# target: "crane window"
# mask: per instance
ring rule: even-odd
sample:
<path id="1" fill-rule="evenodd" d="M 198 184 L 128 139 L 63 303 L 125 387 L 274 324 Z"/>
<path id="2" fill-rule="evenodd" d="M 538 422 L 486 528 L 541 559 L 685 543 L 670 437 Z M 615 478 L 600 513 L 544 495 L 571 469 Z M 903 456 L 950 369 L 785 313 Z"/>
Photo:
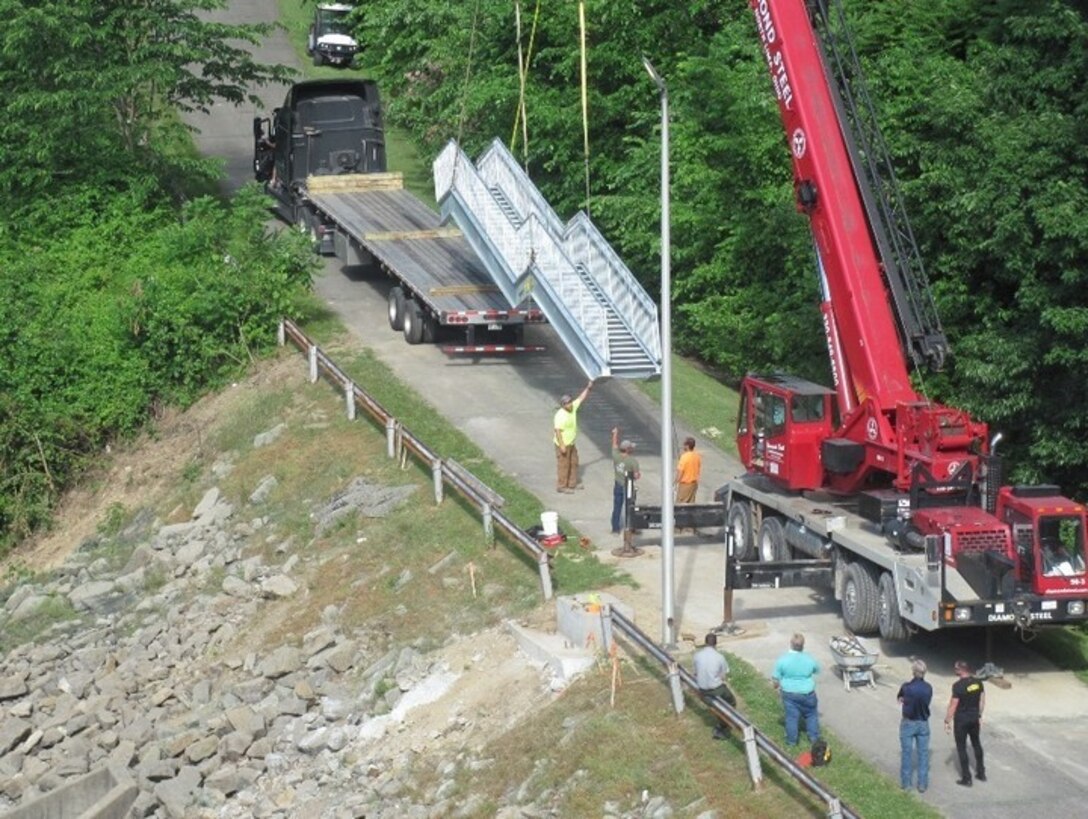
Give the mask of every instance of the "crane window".
<path id="1" fill-rule="evenodd" d="M 784 434 L 786 425 L 786 400 L 781 396 L 768 393 L 765 397 L 766 422 L 767 420 L 766 433 L 767 437 L 776 437 Z"/>
<path id="2" fill-rule="evenodd" d="M 1084 534 L 1079 516 L 1048 516 L 1040 518 L 1039 527 L 1039 537 L 1043 575 L 1048 577 L 1061 576 L 1080 576 L 1085 574 L 1084 545 Z"/>
<path id="3" fill-rule="evenodd" d="M 823 420 L 824 414 L 824 396 L 820 393 L 810 395 L 793 395 L 791 399 L 791 416 L 793 421 L 797 423 L 804 423 Z"/>

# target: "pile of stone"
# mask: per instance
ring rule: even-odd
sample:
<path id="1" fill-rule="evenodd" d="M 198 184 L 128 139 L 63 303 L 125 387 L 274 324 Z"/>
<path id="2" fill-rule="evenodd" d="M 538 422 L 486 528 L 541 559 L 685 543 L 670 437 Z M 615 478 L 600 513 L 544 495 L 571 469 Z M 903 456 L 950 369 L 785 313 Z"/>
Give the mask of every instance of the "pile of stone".
<path id="1" fill-rule="evenodd" d="M 495 764 L 457 741 L 440 742 L 472 727 L 467 716 L 451 720 L 441 733 L 392 744 L 382 739 L 404 702 L 450 685 L 457 674 L 413 646 L 391 647 L 383 634 L 362 629 L 343 633 L 335 606 L 324 610 L 321 624 L 296 644 L 237 650 L 240 637 L 262 621 L 270 601 L 305 593 L 307 566 L 290 539 L 281 541 L 270 518 L 258 515 L 242 521 L 233 506 L 212 487 L 185 522 L 159 526 L 143 513 L 119 537 L 137 545 L 120 569 L 88 547 L 48 577 L 0 593 L 0 630 L 64 604 L 80 614 L 0 659 L 0 813 L 44 798 L 61 786 L 107 764 L 127 771 L 139 789 L 131 815 L 142 817 L 249 819 L 475 816 L 492 809 L 460 785 Z M 379 491 L 358 480 L 314 514 L 315 528 L 325 527 L 355 506 L 373 515 L 387 513 L 408 496 L 408 490 Z M 527 795 L 535 770 L 528 764 L 525 785 L 505 795 L 498 816 L 551 816 L 547 791 L 532 805 Z M 653 800 L 626 812 L 606 805 L 609 816 L 669 816 L 668 806 Z M 276 566 L 246 552 L 258 538 L 275 545 Z M 275 481 L 263 479 L 246 506 L 257 513 Z M 418 785 L 423 772 L 435 784 L 424 789 Z M 550 681 L 541 674 L 541 696 L 545 697 Z"/>
<path id="2" fill-rule="evenodd" d="M 245 546 L 262 528 L 275 537 L 267 517 L 238 522 L 234 508 L 213 488 L 206 493 L 188 521 L 159 527 L 148 535 L 119 570 L 80 551 L 47 580 L 19 585 L 9 593 L 0 613 L 0 628 L 20 622 L 64 601 L 83 617 L 56 625 L 43 639 L 14 649 L 0 661 L 0 812 L 28 801 L 104 764 L 127 768 L 141 789 L 133 813 L 140 816 L 363 816 L 426 815 L 428 808 L 399 805 L 396 797 L 409 782 L 410 765 L 398 772 L 399 761 L 359 752 L 360 724 L 395 707 L 399 698 L 438 670 L 413 647 L 385 649 L 366 631 L 345 635 L 338 626 L 336 608 L 326 609 L 322 625 L 305 636 L 301 646 L 285 645 L 240 656 L 226 651 L 243 629 L 260 620 L 266 602 L 300 593 L 299 558 L 287 541 L 277 551 L 284 562 L 275 568 L 245 554 Z M 353 497 L 381 497 L 384 511 L 392 509 L 388 493 L 366 493 L 353 483 Z M 265 479 L 250 502 L 260 504 L 270 482 Z M 210 579 L 222 576 L 216 588 L 208 589 Z"/>

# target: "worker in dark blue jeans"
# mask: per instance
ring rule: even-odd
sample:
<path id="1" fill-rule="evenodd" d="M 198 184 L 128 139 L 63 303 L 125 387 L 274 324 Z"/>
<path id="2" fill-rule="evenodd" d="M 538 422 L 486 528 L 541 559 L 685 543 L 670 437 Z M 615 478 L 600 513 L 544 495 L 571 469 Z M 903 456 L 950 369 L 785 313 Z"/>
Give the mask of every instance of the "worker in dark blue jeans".
<path id="1" fill-rule="evenodd" d="M 924 678 L 928 668 L 923 660 L 915 659 L 911 663 L 912 679 L 900 687 L 897 698 L 902 708 L 902 719 L 900 724 L 901 764 L 900 776 L 902 789 L 908 790 L 912 787 L 915 767 L 917 771 L 917 788 L 922 794 L 927 790 L 929 781 L 930 709 L 933 692 L 932 687 Z M 915 752 L 918 759 L 915 766 Z"/>
<path id="2" fill-rule="evenodd" d="M 621 534 L 623 527 L 623 514 L 626 497 L 626 478 L 630 473 L 636 481 L 640 476 L 639 465 L 633 454 L 635 444 L 629 440 L 619 441 L 619 428 L 615 426 L 612 430 L 612 454 L 614 473 L 613 505 L 611 519 L 611 530 L 613 534 Z"/>
<path id="3" fill-rule="evenodd" d="M 804 720 L 805 730 L 811 743 L 819 739 L 818 703 L 815 691 L 815 676 L 819 670 L 819 664 L 811 656 L 804 652 L 805 638 L 801 633 L 795 633 L 790 642 L 790 650 L 777 660 L 772 676 L 772 682 L 781 694 L 785 717 L 786 740 L 788 745 L 796 746 L 799 740 L 800 721 Z"/>

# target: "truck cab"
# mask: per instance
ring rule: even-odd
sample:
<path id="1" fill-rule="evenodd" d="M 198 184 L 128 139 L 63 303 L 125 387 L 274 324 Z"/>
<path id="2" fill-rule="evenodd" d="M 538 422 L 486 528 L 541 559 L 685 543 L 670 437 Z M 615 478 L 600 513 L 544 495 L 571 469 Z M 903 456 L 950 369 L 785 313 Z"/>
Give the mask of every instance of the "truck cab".
<path id="1" fill-rule="evenodd" d="M 315 67 L 327 64 L 339 67 L 350 67 L 356 55 L 360 50 L 360 45 L 351 32 L 348 18 L 354 6 L 340 3 L 326 4 L 315 6 L 314 20 L 310 27 L 307 42 L 307 53 L 311 56 Z"/>
<path id="2" fill-rule="evenodd" d="M 299 223 L 298 209 L 307 178 L 313 176 L 380 173 L 387 170 L 382 112 L 377 84 L 370 80 L 312 80 L 293 85 L 281 107 L 275 109 L 271 118 L 254 118 L 254 170 L 256 179 L 265 183 L 267 191 L 277 200 L 277 212 L 290 223 Z"/>

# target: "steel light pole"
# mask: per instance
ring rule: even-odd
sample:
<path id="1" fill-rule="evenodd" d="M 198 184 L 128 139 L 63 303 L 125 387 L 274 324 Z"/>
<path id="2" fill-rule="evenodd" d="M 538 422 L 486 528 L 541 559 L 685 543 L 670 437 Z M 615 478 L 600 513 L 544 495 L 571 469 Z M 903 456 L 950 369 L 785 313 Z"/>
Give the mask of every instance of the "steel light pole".
<path id="1" fill-rule="evenodd" d="M 669 194 L 669 152 L 668 97 L 666 83 L 647 57 L 643 56 L 643 64 L 659 91 L 661 104 L 661 355 L 662 390 L 661 405 L 661 471 L 662 506 L 661 523 L 662 546 L 662 641 L 664 646 L 673 646 L 675 642 L 674 599 L 674 504 L 672 488 L 673 459 L 672 448 L 671 341 L 670 225 Z"/>

